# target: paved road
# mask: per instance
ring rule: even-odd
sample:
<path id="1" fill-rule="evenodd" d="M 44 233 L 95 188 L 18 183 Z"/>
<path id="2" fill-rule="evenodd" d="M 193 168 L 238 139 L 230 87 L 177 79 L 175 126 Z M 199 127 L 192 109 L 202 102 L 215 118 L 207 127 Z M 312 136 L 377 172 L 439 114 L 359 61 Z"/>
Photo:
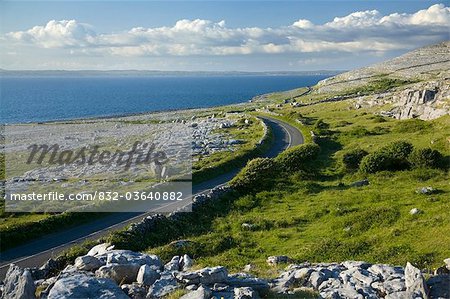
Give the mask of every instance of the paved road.
<path id="1" fill-rule="evenodd" d="M 146 213 L 114 213 L 110 215 L 60 232 L 56 232 L 35 240 L 23 245 L 7 250 L 0 255 L 0 279 L 3 280 L 10 263 L 14 263 L 22 267 L 34 267 L 42 265 L 50 258 L 55 257 L 62 251 L 86 240 L 94 240 L 107 235 L 111 232 L 122 228 L 133 222 L 137 222 L 144 217 L 158 212 L 157 207 Z M 264 156 L 269 157 L 274 157 L 288 147 L 304 143 L 303 137 L 298 129 L 282 121 L 269 117 L 261 117 L 268 126 L 270 126 L 274 135 L 274 142 L 270 149 L 266 152 Z M 238 173 L 240 169 L 235 170 L 212 179 L 193 186 L 193 194 L 198 194 L 207 192 L 212 188 L 226 183 Z"/>

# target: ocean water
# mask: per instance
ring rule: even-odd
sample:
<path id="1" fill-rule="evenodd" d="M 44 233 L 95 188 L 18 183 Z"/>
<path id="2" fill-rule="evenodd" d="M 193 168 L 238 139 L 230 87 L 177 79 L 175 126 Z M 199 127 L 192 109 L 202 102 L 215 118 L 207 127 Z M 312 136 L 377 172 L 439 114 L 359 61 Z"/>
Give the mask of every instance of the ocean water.
<path id="1" fill-rule="evenodd" d="M 0 81 L 1 95 L 0 109 L 1 123 L 12 123 L 35 122 L 92 117 L 122 115 L 137 113 L 178 109 L 207 107 L 244 102 L 259 94 L 292 89 L 299 87 L 313 85 L 328 76 L 322 75 L 287 75 L 279 76 L 259 75 L 251 76 L 247 75 L 235 76 L 160 76 L 136 77 L 2 77 Z"/>

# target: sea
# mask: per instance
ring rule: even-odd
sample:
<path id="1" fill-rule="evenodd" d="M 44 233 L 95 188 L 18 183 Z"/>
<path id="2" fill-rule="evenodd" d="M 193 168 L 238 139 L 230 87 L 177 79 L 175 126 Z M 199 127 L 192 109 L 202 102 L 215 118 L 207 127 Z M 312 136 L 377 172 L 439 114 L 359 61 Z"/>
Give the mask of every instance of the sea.
<path id="1" fill-rule="evenodd" d="M 314 85 L 320 80 L 327 78 L 330 75 L 219 75 L 205 76 L 184 75 L 180 76 L 150 76 L 124 77 L 82 76 L 78 77 L 70 76 L 2 76 L 0 80 L 0 115 L 2 124 L 38 122 L 124 115 L 149 112 L 208 107 L 246 102 L 256 95 Z"/>

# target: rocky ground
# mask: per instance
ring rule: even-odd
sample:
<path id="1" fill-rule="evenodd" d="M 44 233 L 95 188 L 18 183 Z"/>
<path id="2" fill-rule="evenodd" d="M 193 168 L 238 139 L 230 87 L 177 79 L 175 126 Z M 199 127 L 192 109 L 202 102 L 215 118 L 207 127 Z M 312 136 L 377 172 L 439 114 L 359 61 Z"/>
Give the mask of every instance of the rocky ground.
<path id="1" fill-rule="evenodd" d="M 1 288 L 2 298 L 37 298 L 46 298 L 50 299 L 75 298 L 163 298 L 177 291 L 183 299 L 218 298 L 227 298 L 244 299 L 265 297 L 269 298 L 275 294 L 294 294 L 298 292 L 314 294 L 321 298 L 448 298 L 450 287 L 449 281 L 450 259 L 445 260 L 446 265 L 440 268 L 425 281 L 421 271 L 408 263 L 405 268 L 380 264 L 374 264 L 358 261 L 347 261 L 342 263 L 302 264 L 291 264 L 283 270 L 279 270 L 279 276 L 274 279 L 265 279 L 256 277 L 248 273 L 252 270 L 252 265 L 247 265 L 242 273 L 230 274 L 225 267 L 220 266 L 197 269 L 194 261 L 187 255 L 175 256 L 165 264 L 158 256 L 139 253 L 127 250 L 116 250 L 107 243 L 94 246 L 86 255 L 77 257 L 73 265 L 69 265 L 62 271 L 55 275 L 55 262 L 50 260 L 40 268 L 23 269 L 11 264 Z M 267 259 L 268 264 L 275 267 L 291 262 L 287 256 L 272 256 Z"/>
<path id="2" fill-rule="evenodd" d="M 355 100 L 355 108 L 390 105 L 390 110 L 384 112 L 384 114 L 398 119 L 419 118 L 425 120 L 435 119 L 443 115 L 450 114 L 450 40 L 437 44 L 418 49 L 396 58 L 371 66 L 341 74 L 321 81 L 316 87 L 315 92 L 322 94 L 328 94 L 339 93 L 361 87 L 374 81 L 384 76 L 385 78 L 406 80 L 416 82 L 392 89 L 374 93 L 368 96 L 353 95 L 351 98 Z"/>

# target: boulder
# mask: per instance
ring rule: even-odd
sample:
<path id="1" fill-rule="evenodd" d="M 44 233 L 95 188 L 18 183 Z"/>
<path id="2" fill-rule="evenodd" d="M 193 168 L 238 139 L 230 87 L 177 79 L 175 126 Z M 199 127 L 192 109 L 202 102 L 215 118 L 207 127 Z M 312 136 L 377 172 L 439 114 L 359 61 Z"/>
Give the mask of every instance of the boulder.
<path id="1" fill-rule="evenodd" d="M 35 298 L 35 292 L 36 288 L 30 272 L 29 270 L 24 270 L 17 266 L 13 264 L 11 264 L 6 274 L 3 287 L 2 298 L 6 298 L 25 299 Z"/>
<path id="2" fill-rule="evenodd" d="M 193 265 L 194 263 L 192 259 L 186 254 L 182 256 L 180 260 L 180 270 L 185 271 L 189 270 Z"/>
<path id="3" fill-rule="evenodd" d="M 85 255 L 85 256 L 76 257 L 74 265 L 77 269 L 81 270 L 90 271 L 96 270 L 105 264 L 100 261 L 100 260 L 93 256 L 89 255 Z"/>
<path id="4" fill-rule="evenodd" d="M 58 280 L 51 289 L 48 295 L 47 299 L 72 299 L 87 298 L 110 299 L 130 299 L 111 279 L 101 278 L 97 278 L 81 274 L 76 275 L 70 276 Z"/>
<path id="5" fill-rule="evenodd" d="M 226 282 L 229 286 L 236 287 L 246 287 L 251 288 L 251 289 L 256 291 L 262 296 L 266 295 L 268 292 L 270 287 L 268 281 L 260 278 L 254 277 L 248 274 L 242 273 L 237 273 L 239 274 L 234 274 L 229 276 Z"/>
<path id="6" fill-rule="evenodd" d="M 145 287 L 142 286 L 142 285 L 135 283 L 131 283 L 133 284 L 123 284 L 121 287 L 121 288 L 130 298 L 137 299 L 145 299 L 147 293 Z"/>
<path id="7" fill-rule="evenodd" d="M 287 263 L 291 261 L 291 260 L 288 256 L 282 255 L 280 256 L 271 256 L 267 258 L 267 263 L 272 266 L 275 266 L 282 263 Z"/>
<path id="8" fill-rule="evenodd" d="M 427 295 L 427 288 L 425 282 L 425 281 L 420 270 L 413 266 L 408 262 L 405 268 L 405 282 L 407 291 L 411 296 L 415 297 L 428 298 Z"/>
<path id="9" fill-rule="evenodd" d="M 138 272 L 140 268 L 140 264 L 132 263 L 130 264 L 109 264 L 101 267 L 94 273 L 98 277 L 105 278 L 109 278 L 113 280 L 118 284 L 125 283 L 131 283 L 136 281 Z"/>
<path id="10" fill-rule="evenodd" d="M 187 294 L 183 295 L 180 299 L 210 299 L 212 295 L 212 293 L 210 289 L 209 288 L 205 288 L 202 286 L 199 287 L 199 288 Z"/>
<path id="11" fill-rule="evenodd" d="M 372 264 L 362 261 L 346 261 L 342 263 L 342 267 L 343 266 L 348 269 L 353 268 L 359 268 L 368 269 L 371 265 Z"/>
<path id="12" fill-rule="evenodd" d="M 150 267 L 151 266 L 146 265 L 142 265 L 139 269 L 137 276 L 137 282 L 143 285 L 147 286 L 151 286 L 156 280 L 160 278 L 160 274 Z"/>
<path id="13" fill-rule="evenodd" d="M 212 267 L 204 268 L 200 270 L 192 272 L 182 272 L 175 275 L 179 281 L 188 285 L 191 284 L 197 284 L 212 285 L 215 283 L 219 283 L 226 282 L 228 277 L 228 273 L 226 267 L 217 266 L 219 267 Z"/>
<path id="14" fill-rule="evenodd" d="M 114 248 L 114 245 L 112 245 L 108 243 L 102 243 L 91 248 L 87 254 L 91 256 L 102 255 L 106 253 Z"/>
<path id="15" fill-rule="evenodd" d="M 157 270 L 161 269 L 162 263 L 158 256 L 139 253 L 128 250 L 111 250 L 106 253 L 94 256 L 102 262 L 106 262 L 106 265 L 113 264 L 127 264 L 132 263 L 142 265 L 146 264 L 153 268 Z"/>
<path id="16" fill-rule="evenodd" d="M 431 298 L 435 298 L 444 299 L 450 298 L 450 275 L 448 274 L 443 274 L 439 275 L 433 276 L 428 279 L 427 284 L 429 291 L 429 295 Z"/>
<path id="17" fill-rule="evenodd" d="M 425 195 L 429 194 L 433 194 L 435 191 L 435 189 L 431 187 L 421 187 L 416 190 L 416 193 L 421 194 L 425 194 Z"/>
<path id="18" fill-rule="evenodd" d="M 409 213 L 412 215 L 416 215 L 421 213 L 422 212 L 421 210 L 417 208 L 412 208 L 414 209 L 411 209 Z"/>
<path id="19" fill-rule="evenodd" d="M 171 261 L 166 264 L 165 263 L 164 270 L 167 271 L 179 271 L 180 267 L 180 256 L 173 256 L 171 260 Z"/>
<path id="20" fill-rule="evenodd" d="M 176 280 L 172 275 L 170 272 L 163 272 L 158 280 L 156 280 L 154 284 L 150 287 L 148 292 L 146 298 L 151 299 L 156 298 L 160 298 L 166 296 L 174 291 L 179 288 L 179 287 Z"/>
<path id="21" fill-rule="evenodd" d="M 450 258 L 448 258 L 444 260 L 444 262 L 446 266 L 447 269 L 450 270 Z"/>
<path id="22" fill-rule="evenodd" d="M 239 288 L 235 288 L 234 291 L 234 299 L 258 299 L 260 298 L 257 292 L 256 292 L 250 287 L 241 287 Z"/>

